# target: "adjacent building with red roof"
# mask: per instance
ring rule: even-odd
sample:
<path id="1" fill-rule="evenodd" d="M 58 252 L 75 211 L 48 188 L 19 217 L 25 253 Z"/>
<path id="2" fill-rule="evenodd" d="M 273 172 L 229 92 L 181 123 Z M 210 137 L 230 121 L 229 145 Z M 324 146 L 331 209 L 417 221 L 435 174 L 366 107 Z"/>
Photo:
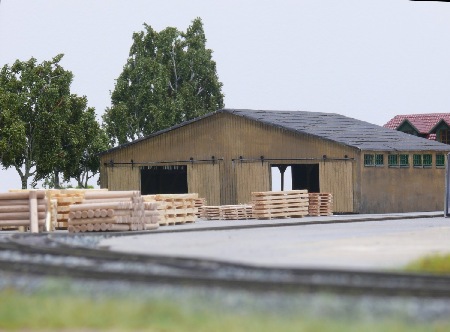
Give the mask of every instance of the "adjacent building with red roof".
<path id="1" fill-rule="evenodd" d="M 450 113 L 429 113 L 427 114 L 416 114 L 398 115 L 385 124 L 384 127 L 400 131 L 417 136 L 427 138 L 431 140 L 435 140 L 446 144 L 450 144 Z"/>

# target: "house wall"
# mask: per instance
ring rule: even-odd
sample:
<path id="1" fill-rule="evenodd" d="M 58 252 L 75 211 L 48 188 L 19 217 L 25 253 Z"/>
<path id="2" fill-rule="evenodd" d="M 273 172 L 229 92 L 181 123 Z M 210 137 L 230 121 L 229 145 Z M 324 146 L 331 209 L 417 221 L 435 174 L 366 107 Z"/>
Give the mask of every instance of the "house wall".
<path id="1" fill-rule="evenodd" d="M 358 156 L 356 149 L 312 136 L 299 134 L 227 113 L 218 113 L 176 129 L 122 148 L 114 150 L 101 156 L 101 185 L 113 190 L 139 189 L 140 183 L 139 164 L 150 162 L 162 162 L 194 160 L 206 160 L 214 156 L 216 160 L 215 164 L 210 163 L 192 164 L 188 162 L 188 183 L 189 191 L 198 191 L 201 196 L 205 196 L 209 204 L 226 204 L 249 203 L 251 191 L 266 191 L 271 189 L 270 164 L 319 163 L 321 190 L 333 193 L 335 197 L 335 211 L 340 212 L 353 212 L 356 200 L 353 193 L 358 190 L 359 184 L 355 182 L 358 178 L 352 165 L 357 162 L 349 160 Z M 115 165 L 122 162 L 134 162 L 134 168 L 114 166 L 112 170 L 107 166 L 112 159 Z M 264 156 L 265 161 L 261 162 L 260 156 Z M 342 160 L 345 156 L 349 157 L 347 161 Z M 245 159 L 242 163 L 238 157 Z M 299 162 L 298 158 L 306 158 Z"/>
<path id="2" fill-rule="evenodd" d="M 413 154 L 417 154 L 430 153 L 430 151 L 400 152 L 410 155 L 410 164 L 408 168 L 394 167 L 389 167 L 387 161 L 388 153 L 383 153 L 385 161 L 384 166 L 368 167 L 364 166 L 364 161 L 363 154 L 372 152 L 362 152 L 359 165 L 361 182 L 360 203 L 357 209 L 358 213 L 393 213 L 427 211 L 444 211 L 445 181 L 445 167 L 436 167 L 436 153 L 431 153 L 433 157 L 433 164 L 431 168 L 419 168 L 413 167 L 412 158 Z M 379 154 L 381 152 L 373 152 Z"/>

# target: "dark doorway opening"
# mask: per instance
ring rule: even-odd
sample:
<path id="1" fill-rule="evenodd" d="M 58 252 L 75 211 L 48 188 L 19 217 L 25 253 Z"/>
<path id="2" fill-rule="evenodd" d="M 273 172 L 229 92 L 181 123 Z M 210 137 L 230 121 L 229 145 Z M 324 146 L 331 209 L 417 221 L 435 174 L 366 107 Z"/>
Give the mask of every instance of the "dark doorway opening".
<path id="1" fill-rule="evenodd" d="M 298 165 L 291 165 L 292 179 L 292 189 L 295 190 L 306 189 L 310 192 L 315 193 L 320 193 L 319 174 L 319 164 L 300 164 Z"/>
<path id="2" fill-rule="evenodd" d="M 143 195 L 156 194 L 177 194 L 188 193 L 187 176 L 187 166 L 183 165 L 179 165 L 175 166 L 153 166 L 143 167 L 141 170 L 141 192 Z"/>

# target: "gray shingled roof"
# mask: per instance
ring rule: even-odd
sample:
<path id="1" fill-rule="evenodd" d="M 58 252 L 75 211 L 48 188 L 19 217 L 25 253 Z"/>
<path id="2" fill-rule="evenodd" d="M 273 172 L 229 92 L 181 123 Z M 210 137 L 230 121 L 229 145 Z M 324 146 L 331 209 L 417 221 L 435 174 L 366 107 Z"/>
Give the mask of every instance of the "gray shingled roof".
<path id="1" fill-rule="evenodd" d="M 441 151 L 450 151 L 450 145 L 445 144 L 386 128 L 356 119 L 333 113 L 326 113 L 299 111 L 277 111 L 257 110 L 235 109 L 223 109 L 216 112 L 210 113 L 196 119 L 191 120 L 163 130 L 148 136 L 113 148 L 98 154 L 102 155 L 115 150 L 121 149 L 139 142 L 168 132 L 208 117 L 213 116 L 218 113 L 228 113 L 243 117 L 273 126 L 294 132 L 318 137 L 363 150 L 370 151 L 420 151 L 424 150 Z"/>
<path id="2" fill-rule="evenodd" d="M 374 151 L 419 151 L 423 150 L 444 151 L 450 151 L 450 145 L 445 144 L 390 129 L 352 118 L 337 114 L 331 113 L 308 112 L 302 111 L 278 111 L 225 109 L 218 112 L 229 113 L 295 132 L 319 137 L 363 150 Z"/>

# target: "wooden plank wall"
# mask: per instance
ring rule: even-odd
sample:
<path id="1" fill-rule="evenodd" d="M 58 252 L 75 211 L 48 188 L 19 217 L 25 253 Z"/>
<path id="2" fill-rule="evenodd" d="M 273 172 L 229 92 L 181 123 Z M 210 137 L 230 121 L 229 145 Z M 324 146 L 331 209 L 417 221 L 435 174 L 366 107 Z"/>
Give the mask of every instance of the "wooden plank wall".
<path id="1" fill-rule="evenodd" d="M 428 151 L 412 151 L 400 153 L 409 154 L 409 158 L 410 166 L 404 168 L 388 166 L 388 154 L 378 151 L 372 152 L 368 151 L 364 151 L 360 154 L 370 153 L 377 154 L 384 154 L 384 166 L 368 167 L 364 166 L 364 158 L 361 158 L 360 164 L 361 182 L 360 188 L 361 188 L 360 202 L 357 208 L 358 213 L 389 213 L 398 213 L 422 211 L 444 211 L 445 183 L 445 167 L 436 167 L 436 153 Z M 429 168 L 421 168 L 413 167 L 413 154 L 432 153 L 433 165 Z"/>
<path id="2" fill-rule="evenodd" d="M 188 187 L 189 193 L 198 193 L 199 197 L 207 199 L 207 205 L 220 205 L 220 170 L 221 166 L 220 162 L 215 164 L 196 164 L 188 165 L 187 167 Z"/>
<path id="3" fill-rule="evenodd" d="M 111 167 L 107 167 L 108 189 L 113 191 L 132 190 L 140 190 L 140 171 L 139 167 L 123 166 L 117 166 Z"/>
<path id="4" fill-rule="evenodd" d="M 324 161 L 319 164 L 319 176 L 320 192 L 333 194 L 333 211 L 342 213 L 349 212 L 354 212 L 353 199 L 353 165 L 352 161 Z"/>
<path id="5" fill-rule="evenodd" d="M 234 166 L 235 173 L 236 177 L 236 183 L 238 183 L 236 197 L 237 195 L 237 204 L 249 204 L 251 201 L 251 192 L 257 192 L 270 191 L 270 167 L 269 163 L 254 162 L 250 163 L 246 162 L 236 162 Z"/>
<path id="6" fill-rule="evenodd" d="M 258 160 L 262 155 L 266 158 L 315 158 L 319 161 L 324 154 L 331 158 L 343 158 L 346 154 L 350 158 L 354 157 L 358 150 L 309 135 L 300 135 L 281 128 L 276 128 L 269 125 L 229 114 L 218 113 L 214 115 L 151 138 L 110 152 L 101 156 L 101 167 L 105 168 L 104 162 L 108 164 L 112 159 L 115 163 L 135 161 L 133 163 L 190 160 L 191 156 L 195 160 L 209 159 L 213 156 L 218 159 L 224 158 L 220 163 L 219 173 L 220 185 L 220 204 L 227 204 L 248 203 L 249 193 L 254 187 L 256 191 L 270 190 L 271 172 L 266 163 L 264 171 L 256 167 L 262 163 Z M 113 169 L 107 168 L 107 180 L 101 179 L 103 188 L 105 181 L 109 190 L 140 190 L 140 174 L 128 167 L 121 168 L 116 165 Z M 216 175 L 196 175 L 193 172 L 192 177 L 188 182 L 189 190 L 203 190 L 210 197 L 206 197 L 209 203 L 216 202 L 218 195 L 215 189 L 205 190 L 211 183 L 210 176 L 216 179 Z M 245 159 L 255 159 L 255 163 L 248 163 L 236 172 L 239 161 L 231 162 L 241 156 Z M 250 171 L 253 166 L 255 172 Z M 191 163 L 187 162 L 188 168 Z M 203 166 L 198 169 L 199 173 Z M 209 167 L 205 166 L 204 171 Z"/>

